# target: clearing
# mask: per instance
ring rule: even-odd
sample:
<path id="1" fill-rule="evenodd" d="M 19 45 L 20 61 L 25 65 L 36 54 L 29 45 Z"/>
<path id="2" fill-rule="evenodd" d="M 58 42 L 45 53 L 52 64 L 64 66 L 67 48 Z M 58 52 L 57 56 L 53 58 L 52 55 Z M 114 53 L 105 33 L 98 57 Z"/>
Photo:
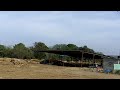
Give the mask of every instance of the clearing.
<path id="1" fill-rule="evenodd" d="M 0 79 L 120 79 L 120 75 L 111 74 L 107 74 L 103 73 L 93 72 L 86 68 L 74 67 L 65 67 L 61 66 L 49 65 L 39 64 L 39 63 L 34 61 L 28 62 L 27 62 L 23 60 L 14 59 L 12 62 L 11 59 L 5 58 L 7 59 L 0 58 Z"/>

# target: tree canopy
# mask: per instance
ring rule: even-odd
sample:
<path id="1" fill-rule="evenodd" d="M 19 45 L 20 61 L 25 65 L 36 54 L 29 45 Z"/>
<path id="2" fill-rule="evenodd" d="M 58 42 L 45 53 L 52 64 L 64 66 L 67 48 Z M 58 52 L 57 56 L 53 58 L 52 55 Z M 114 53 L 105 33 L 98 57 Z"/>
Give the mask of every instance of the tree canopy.
<path id="1" fill-rule="evenodd" d="M 32 58 L 33 56 L 33 55 L 32 51 L 28 48 L 22 43 L 18 43 L 20 44 L 16 44 L 13 48 L 13 57 L 18 58 L 24 59 L 28 58 Z"/>
<path id="2" fill-rule="evenodd" d="M 33 48 L 32 46 L 32 50 L 34 53 L 35 58 L 40 59 L 47 57 L 46 56 L 46 54 L 42 52 L 38 52 L 36 51 L 43 50 L 47 50 L 48 48 L 44 43 L 40 42 L 35 42 Z"/>
<path id="3" fill-rule="evenodd" d="M 33 59 L 31 58 L 42 59 L 49 58 L 53 59 L 57 59 L 61 57 L 61 55 L 49 53 L 39 52 L 39 50 L 83 50 L 84 52 L 88 52 L 102 54 L 104 53 L 100 52 L 96 52 L 92 49 L 87 47 L 89 46 L 86 45 L 79 47 L 77 45 L 69 43 L 70 44 L 56 44 L 50 47 L 49 47 L 42 42 L 36 42 L 32 45 L 34 46 L 28 47 L 26 47 L 25 44 L 21 43 L 16 44 L 12 47 L 1 45 L 0 46 L 0 57 L 8 57 L 13 58 L 28 59 Z M 65 60 L 69 60 L 72 58 L 69 56 L 65 56 L 64 54 L 64 58 Z"/>
<path id="4" fill-rule="evenodd" d="M 74 44 L 69 44 L 67 45 L 69 49 L 70 50 L 78 50 L 78 46 Z"/>
<path id="5" fill-rule="evenodd" d="M 4 53 L 6 49 L 7 48 L 3 45 L 0 45 L 0 56 L 3 57 L 5 56 L 5 53 Z"/>

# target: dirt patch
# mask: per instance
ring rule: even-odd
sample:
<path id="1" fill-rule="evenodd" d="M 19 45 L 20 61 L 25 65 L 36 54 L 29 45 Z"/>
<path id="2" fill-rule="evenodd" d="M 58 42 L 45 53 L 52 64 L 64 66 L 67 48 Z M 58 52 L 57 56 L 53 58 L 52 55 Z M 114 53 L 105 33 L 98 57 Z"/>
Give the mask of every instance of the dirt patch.
<path id="1" fill-rule="evenodd" d="M 0 59 L 0 79 L 120 79 L 120 75 L 110 74 L 101 73 L 95 72 L 90 71 L 88 68 L 72 67 L 65 67 L 61 66 L 49 65 L 39 64 L 39 61 L 37 62 L 33 60 L 35 62 L 29 61 L 29 62 L 27 61 L 14 59 L 15 64 L 14 65 L 12 61 L 11 63 L 11 59 L 6 58 L 5 60 Z"/>

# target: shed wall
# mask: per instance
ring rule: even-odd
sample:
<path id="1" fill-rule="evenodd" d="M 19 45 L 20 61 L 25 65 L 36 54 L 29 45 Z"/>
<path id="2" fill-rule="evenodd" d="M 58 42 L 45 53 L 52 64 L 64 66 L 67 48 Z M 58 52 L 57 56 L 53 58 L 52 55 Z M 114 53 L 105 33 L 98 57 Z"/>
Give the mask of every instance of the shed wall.
<path id="1" fill-rule="evenodd" d="M 103 61 L 103 70 L 109 70 L 107 69 L 111 70 L 114 70 L 114 64 L 118 64 L 118 59 L 108 58 L 104 58 Z"/>

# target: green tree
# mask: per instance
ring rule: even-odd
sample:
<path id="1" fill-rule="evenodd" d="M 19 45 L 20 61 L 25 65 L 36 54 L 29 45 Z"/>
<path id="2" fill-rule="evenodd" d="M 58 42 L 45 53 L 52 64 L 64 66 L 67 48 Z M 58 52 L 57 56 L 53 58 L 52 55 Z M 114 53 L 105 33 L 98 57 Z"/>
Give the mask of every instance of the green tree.
<path id="1" fill-rule="evenodd" d="M 24 58 L 25 59 L 31 59 L 35 58 L 34 55 L 33 51 L 29 48 L 26 48 L 25 51 L 26 52 Z"/>
<path id="2" fill-rule="evenodd" d="M 4 53 L 5 57 L 9 57 L 12 58 L 13 56 L 13 48 L 9 46 L 10 47 L 6 47 L 6 50 L 5 48 Z"/>
<path id="3" fill-rule="evenodd" d="M 50 46 L 50 50 L 69 50 L 69 47 L 65 44 L 57 44 L 55 45 L 51 47 Z M 49 58 L 54 59 L 60 59 L 61 55 L 57 54 L 49 54 Z M 66 57 L 65 55 L 64 58 Z"/>
<path id="4" fill-rule="evenodd" d="M 87 46 L 85 46 L 87 45 L 83 46 L 83 50 L 86 52 L 90 51 L 89 50 Z"/>
<path id="5" fill-rule="evenodd" d="M 0 57 L 4 57 L 6 55 L 4 54 L 6 47 L 4 45 L 0 45 Z"/>
<path id="6" fill-rule="evenodd" d="M 76 45 L 72 44 L 67 44 L 69 45 L 63 44 L 58 44 L 54 45 L 52 48 L 51 46 L 51 50 L 78 50 L 78 47 Z M 51 54 L 50 58 L 56 59 L 60 59 L 61 55 L 55 54 Z M 64 60 L 68 60 L 68 61 L 72 59 L 68 56 L 67 55 L 63 55 L 62 58 Z"/>
<path id="7" fill-rule="evenodd" d="M 78 50 L 83 50 L 83 47 L 78 47 Z"/>
<path id="8" fill-rule="evenodd" d="M 25 53 L 26 48 L 24 44 L 22 43 L 18 43 L 20 44 L 16 44 L 13 48 L 13 55 L 16 59 L 17 58 L 23 59 L 25 57 L 26 51 Z"/>
<path id="9" fill-rule="evenodd" d="M 52 49 L 55 50 L 69 50 L 69 47 L 65 44 L 57 44 L 53 46 Z"/>
<path id="10" fill-rule="evenodd" d="M 97 54 L 104 55 L 102 52 L 96 52 Z"/>
<path id="11" fill-rule="evenodd" d="M 70 51 L 71 50 L 78 50 L 78 46 L 77 46 L 74 44 L 69 44 L 67 45 Z"/>
<path id="12" fill-rule="evenodd" d="M 44 43 L 40 42 L 35 42 L 34 44 L 34 48 L 33 46 L 32 49 L 34 52 L 34 54 L 35 58 L 39 59 L 46 58 L 46 54 L 43 52 L 39 52 L 39 50 L 48 50 L 48 48 Z"/>
<path id="13" fill-rule="evenodd" d="M 18 43 L 20 44 L 16 44 L 13 48 L 12 53 L 13 51 L 13 57 L 21 59 L 31 59 L 33 57 L 33 53 L 32 50 L 31 50 L 24 45 L 23 43 Z"/>
<path id="14" fill-rule="evenodd" d="M 79 47 L 79 50 L 83 50 L 85 52 L 94 53 L 94 50 L 90 48 L 89 49 L 86 45 L 82 47 Z"/>

